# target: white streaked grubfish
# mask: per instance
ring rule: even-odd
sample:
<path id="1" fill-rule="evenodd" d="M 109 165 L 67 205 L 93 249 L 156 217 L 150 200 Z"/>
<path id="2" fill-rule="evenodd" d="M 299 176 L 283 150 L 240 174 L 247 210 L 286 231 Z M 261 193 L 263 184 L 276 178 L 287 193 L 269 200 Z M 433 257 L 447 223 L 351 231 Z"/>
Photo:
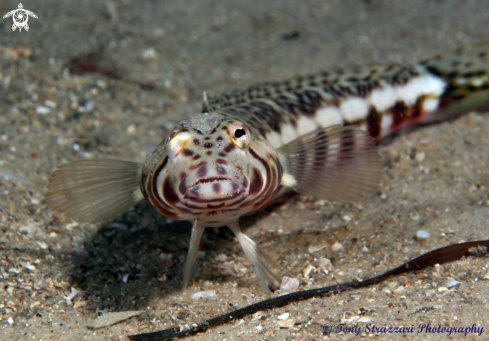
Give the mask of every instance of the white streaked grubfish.
<path id="1" fill-rule="evenodd" d="M 322 199 L 342 202 L 360 198 L 376 191 L 382 179 L 382 167 L 375 141 L 408 126 L 439 121 L 470 110 L 489 107 L 489 43 L 460 48 L 413 65 L 391 65 L 357 68 L 294 78 L 284 82 L 266 83 L 204 101 L 203 113 L 193 115 L 176 126 L 173 131 L 147 158 L 145 164 L 105 159 L 84 160 L 61 166 L 51 176 L 47 188 L 47 199 L 51 208 L 77 221 L 94 223 L 113 218 L 145 198 L 162 214 L 173 219 L 187 220 L 194 222 L 183 277 L 183 288 L 188 285 L 193 273 L 199 243 L 205 227 L 228 226 L 235 234 L 257 276 L 262 289 L 267 292 L 274 291 L 281 280 L 274 271 L 270 257 L 252 240 L 241 232 L 238 219 L 280 199 L 290 189 Z"/>

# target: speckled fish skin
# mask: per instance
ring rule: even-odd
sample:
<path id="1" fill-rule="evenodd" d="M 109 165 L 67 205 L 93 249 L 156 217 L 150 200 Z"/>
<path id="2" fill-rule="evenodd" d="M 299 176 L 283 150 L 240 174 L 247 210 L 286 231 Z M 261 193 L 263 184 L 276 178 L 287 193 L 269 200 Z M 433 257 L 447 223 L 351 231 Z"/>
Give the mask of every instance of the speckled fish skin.
<path id="1" fill-rule="evenodd" d="M 241 119 L 243 123 L 255 127 L 266 137 L 273 147 L 277 148 L 314 129 L 338 124 L 345 125 L 356 125 L 367 131 L 376 139 L 380 139 L 405 127 L 437 121 L 471 110 L 488 108 L 489 68 L 489 43 L 470 45 L 448 53 L 442 54 L 414 65 L 393 64 L 369 67 L 360 67 L 294 78 L 284 82 L 263 83 L 244 90 L 209 99 L 210 108 L 217 112 Z"/>
<path id="2" fill-rule="evenodd" d="M 238 221 L 240 216 L 256 211 L 291 189 L 323 199 L 342 201 L 358 199 L 376 190 L 382 178 L 382 166 L 373 139 L 379 139 L 408 126 L 446 119 L 469 110 L 489 107 L 488 43 L 467 47 L 412 65 L 390 65 L 322 73 L 314 76 L 300 77 L 283 82 L 257 85 L 246 90 L 210 99 L 203 114 L 196 114 L 176 126 L 173 131 L 147 159 L 144 165 L 116 160 L 84 160 L 61 166 L 52 176 L 48 185 L 47 199 L 51 207 L 74 219 L 91 222 L 109 219 L 131 207 L 144 197 L 162 214 L 172 218 L 193 221 L 193 227 L 183 277 L 183 288 L 188 285 L 192 276 L 201 237 L 206 226 L 228 226 L 234 233 L 253 267 L 263 290 L 269 292 L 275 290 L 280 279 L 275 273 L 270 259 L 257 244 L 241 232 Z"/>

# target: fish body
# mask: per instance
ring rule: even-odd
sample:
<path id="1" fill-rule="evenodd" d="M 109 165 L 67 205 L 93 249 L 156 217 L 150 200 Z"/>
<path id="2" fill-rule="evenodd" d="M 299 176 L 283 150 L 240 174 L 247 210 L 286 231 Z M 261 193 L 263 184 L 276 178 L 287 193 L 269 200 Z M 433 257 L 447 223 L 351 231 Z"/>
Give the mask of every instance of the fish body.
<path id="1" fill-rule="evenodd" d="M 291 190 L 334 201 L 346 201 L 360 198 L 376 190 L 382 178 L 380 158 L 374 142 L 405 127 L 445 119 L 469 110 L 487 107 L 489 92 L 487 43 L 463 48 L 413 65 L 390 65 L 343 70 L 296 78 L 283 82 L 261 84 L 243 91 L 212 98 L 205 103 L 203 113 L 193 115 L 177 125 L 169 136 L 148 156 L 144 165 L 116 160 L 87 160 L 61 166 L 49 180 L 47 198 L 51 208 L 80 221 L 95 222 L 112 218 L 145 198 L 162 214 L 171 218 L 192 221 L 193 227 L 184 273 L 184 288 L 191 278 L 202 233 L 206 226 L 228 226 L 235 234 L 254 270 L 264 291 L 274 291 L 280 279 L 273 270 L 272 262 L 256 243 L 241 232 L 238 218 L 258 210 Z"/>

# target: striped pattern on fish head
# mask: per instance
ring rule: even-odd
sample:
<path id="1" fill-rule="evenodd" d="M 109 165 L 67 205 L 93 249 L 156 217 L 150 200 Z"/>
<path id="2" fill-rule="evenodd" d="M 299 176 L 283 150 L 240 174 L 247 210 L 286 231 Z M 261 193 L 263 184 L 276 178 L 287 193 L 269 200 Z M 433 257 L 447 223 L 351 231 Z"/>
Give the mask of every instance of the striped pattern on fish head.
<path id="1" fill-rule="evenodd" d="M 228 222 L 237 220 L 241 215 L 257 210 L 268 201 L 280 184 L 283 172 L 277 154 L 267 141 L 252 132 L 249 128 L 239 121 L 220 114 L 212 113 L 195 115 L 176 126 L 174 130 L 147 159 L 142 173 L 141 190 L 146 199 L 163 215 L 176 219 L 193 220 L 197 219 L 208 226 L 222 226 Z"/>

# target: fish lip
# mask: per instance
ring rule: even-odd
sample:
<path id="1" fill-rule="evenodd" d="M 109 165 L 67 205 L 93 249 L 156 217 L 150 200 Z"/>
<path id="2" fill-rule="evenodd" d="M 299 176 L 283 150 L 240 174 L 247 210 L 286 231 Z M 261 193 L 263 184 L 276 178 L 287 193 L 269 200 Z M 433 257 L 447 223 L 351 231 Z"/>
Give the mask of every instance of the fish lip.
<path id="1" fill-rule="evenodd" d="M 202 184 L 215 183 L 223 182 L 228 181 L 234 184 L 238 185 L 238 188 L 230 195 L 226 197 L 215 199 L 208 199 L 210 200 L 199 199 L 206 202 L 219 202 L 231 200 L 243 195 L 243 194 L 247 193 L 245 185 L 241 182 L 236 179 L 227 177 L 209 177 L 211 178 L 200 179 L 191 185 L 190 186 L 186 186 L 183 192 L 184 198 L 190 199 L 191 198 L 199 198 L 199 196 L 192 193 L 192 189 Z"/>
<path id="2" fill-rule="evenodd" d="M 197 180 L 195 183 L 190 186 L 187 187 L 187 189 L 191 188 L 200 184 L 207 183 L 211 183 L 225 181 L 230 181 L 244 187 L 242 183 L 241 183 L 235 179 L 227 177 L 209 177 L 211 178 L 206 178 Z"/>

